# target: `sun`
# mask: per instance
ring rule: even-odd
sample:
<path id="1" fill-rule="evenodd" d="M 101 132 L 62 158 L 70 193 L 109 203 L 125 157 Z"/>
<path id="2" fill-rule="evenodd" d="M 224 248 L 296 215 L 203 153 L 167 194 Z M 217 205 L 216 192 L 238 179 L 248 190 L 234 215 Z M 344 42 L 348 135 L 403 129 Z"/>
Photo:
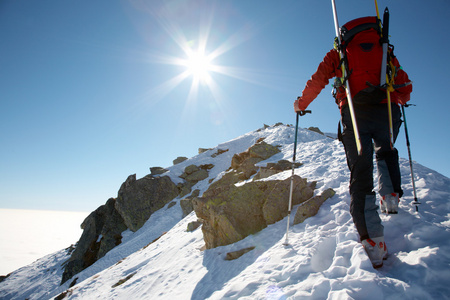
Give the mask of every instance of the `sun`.
<path id="1" fill-rule="evenodd" d="M 211 74 L 209 74 L 213 67 L 212 63 L 212 59 L 201 50 L 196 50 L 198 51 L 193 51 L 186 53 L 187 57 L 186 62 L 185 60 L 185 65 L 189 74 L 189 75 L 193 76 L 194 80 L 201 82 L 207 82 Z"/>
<path id="2" fill-rule="evenodd" d="M 260 84 L 257 78 L 259 74 L 250 70 L 222 64 L 231 56 L 224 57 L 223 55 L 249 39 L 253 36 L 254 29 L 250 26 L 245 26 L 230 35 L 218 40 L 217 36 L 211 39 L 212 26 L 214 13 L 214 8 L 212 13 L 208 14 L 206 19 L 202 19 L 196 35 L 191 32 L 187 36 L 184 29 L 176 22 L 177 18 L 173 18 L 168 10 L 157 17 L 157 21 L 179 49 L 178 55 L 169 54 L 155 53 L 149 52 L 147 62 L 177 66 L 176 70 L 180 72 L 153 88 L 151 92 L 154 95 L 152 99 L 161 99 L 167 95 L 186 80 L 191 82 L 190 87 L 186 94 L 186 99 L 187 107 L 193 107 L 192 103 L 198 101 L 200 95 L 203 97 L 208 93 L 218 106 L 221 106 L 224 98 L 224 92 L 222 88 L 222 80 L 226 77 L 249 82 L 253 84 Z M 173 50 L 172 44 L 169 49 Z"/>
<path id="3" fill-rule="evenodd" d="M 188 58 L 186 61 L 186 66 L 189 73 L 195 78 L 201 81 L 205 81 L 209 77 L 209 73 L 212 69 L 211 59 L 202 51 L 198 51 L 194 52 L 188 53 Z"/>

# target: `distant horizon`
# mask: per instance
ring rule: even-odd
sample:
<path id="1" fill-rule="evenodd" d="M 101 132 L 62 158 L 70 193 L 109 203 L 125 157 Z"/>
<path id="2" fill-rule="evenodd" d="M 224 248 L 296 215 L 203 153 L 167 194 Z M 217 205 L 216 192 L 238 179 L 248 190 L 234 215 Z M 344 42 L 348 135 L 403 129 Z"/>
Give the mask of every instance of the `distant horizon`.
<path id="1" fill-rule="evenodd" d="M 90 213 L 93 211 L 85 211 L 67 210 L 58 210 L 46 209 L 34 208 L 36 209 L 30 208 L 16 208 L 4 207 L 0 207 L 0 210 L 12 210 L 29 211 L 33 211 L 52 212 L 65 212 L 84 213 Z M 105 202 L 106 204 L 106 201 Z"/>
<path id="2" fill-rule="evenodd" d="M 80 226 L 84 220 L 90 212 L 59 211 L 0 208 L 0 228 L 8 228 L 0 231 L 0 275 L 6 275 L 39 259 L 45 256 L 66 248 L 78 241 L 82 233 Z"/>

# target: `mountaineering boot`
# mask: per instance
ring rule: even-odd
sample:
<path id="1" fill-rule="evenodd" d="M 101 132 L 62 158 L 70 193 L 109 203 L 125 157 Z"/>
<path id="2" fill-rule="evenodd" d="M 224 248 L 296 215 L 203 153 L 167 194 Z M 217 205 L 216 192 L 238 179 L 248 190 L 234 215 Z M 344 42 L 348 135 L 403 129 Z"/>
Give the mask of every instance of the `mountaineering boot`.
<path id="1" fill-rule="evenodd" d="M 383 266 L 383 262 L 387 257 L 387 249 L 386 245 L 384 241 L 384 237 L 378 237 L 376 238 L 372 238 L 366 239 L 362 241 L 362 244 L 371 261 L 374 268 L 379 268 Z"/>
<path id="2" fill-rule="evenodd" d="M 384 195 L 380 201 L 380 208 L 381 212 L 388 214 L 396 214 L 398 213 L 399 195 L 398 193 L 392 193 L 390 194 Z"/>

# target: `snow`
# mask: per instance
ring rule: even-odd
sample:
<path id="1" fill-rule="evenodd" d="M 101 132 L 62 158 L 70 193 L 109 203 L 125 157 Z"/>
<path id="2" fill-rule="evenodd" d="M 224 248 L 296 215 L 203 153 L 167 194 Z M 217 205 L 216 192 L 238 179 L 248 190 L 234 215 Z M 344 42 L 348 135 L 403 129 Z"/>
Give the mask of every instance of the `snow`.
<path id="1" fill-rule="evenodd" d="M 234 244 L 205 250 L 201 228 L 187 233 L 187 224 L 197 219 L 194 212 L 182 219 L 181 206 L 165 207 L 152 215 L 141 229 L 134 233 L 127 231 L 123 233 L 123 243 L 113 249 L 104 257 L 60 287 L 61 265 L 68 257 L 64 249 L 14 272 L 0 284 L 0 299 L 49 299 L 65 292 L 66 299 L 314 299 L 449 299 L 450 257 L 450 179 L 415 162 L 414 171 L 418 198 L 422 202 L 417 213 L 412 203 L 413 194 L 408 160 L 401 158 L 400 165 L 405 194 L 400 204 L 398 215 L 382 215 L 389 255 L 382 268 L 374 270 L 360 243 L 349 212 L 350 199 L 348 193 L 349 174 L 342 145 L 338 141 L 304 129 L 299 129 L 297 161 L 304 164 L 295 170 L 296 174 L 317 182 L 317 193 L 331 187 L 336 191 L 336 195 L 324 203 L 317 215 L 300 224 L 290 226 L 289 245 L 285 247 L 286 218 Z M 252 132 L 220 145 L 170 168 L 168 174 L 176 182 L 186 166 L 210 163 L 216 165 L 210 171 L 210 176 L 193 187 L 203 192 L 208 188 L 210 179 L 220 178 L 229 167 L 233 155 L 246 150 L 263 136 L 267 143 L 280 146 L 281 152 L 260 164 L 286 159 L 291 160 L 293 153 L 294 128 L 282 125 Z M 232 261 L 225 260 L 226 253 L 253 246 L 255 249 Z M 291 176 L 291 170 L 272 176 L 268 179 L 282 179 Z M 229 151 L 215 157 L 210 157 L 219 149 Z M 76 285 L 68 287 L 76 277 Z"/>

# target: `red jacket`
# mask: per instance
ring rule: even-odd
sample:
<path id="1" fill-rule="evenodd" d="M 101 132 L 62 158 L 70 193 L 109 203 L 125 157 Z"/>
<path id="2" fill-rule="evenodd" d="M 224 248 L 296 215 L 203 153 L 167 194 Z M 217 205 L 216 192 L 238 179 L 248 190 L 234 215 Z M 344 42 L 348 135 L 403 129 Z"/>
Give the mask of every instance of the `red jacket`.
<path id="1" fill-rule="evenodd" d="M 299 110 L 305 110 L 310 103 L 315 99 L 324 87 L 328 84 L 330 79 L 334 77 L 341 77 L 342 73 L 339 64 L 340 61 L 338 52 L 334 49 L 331 49 L 326 55 L 323 60 L 319 65 L 317 71 L 312 75 L 311 79 L 307 81 L 306 86 L 299 101 Z M 391 103 L 404 104 L 410 100 L 410 94 L 412 91 L 412 84 L 397 88 L 394 92 L 391 92 Z M 352 96 L 352 100 L 363 88 L 368 87 L 365 80 L 361 83 L 360 77 L 349 75 L 349 83 Z M 398 61 L 394 56 L 392 60 L 394 66 L 396 67 L 396 73 L 394 85 L 401 85 L 406 83 L 410 83 L 407 73 L 402 70 Z M 340 108 L 347 104 L 347 99 L 344 87 L 342 87 L 338 89 L 336 96 L 336 102 Z M 379 78 L 377 82 L 372 83 L 375 85 L 379 85 Z M 387 103 L 386 98 L 381 103 Z M 380 77 L 379 72 L 374 76 Z"/>

